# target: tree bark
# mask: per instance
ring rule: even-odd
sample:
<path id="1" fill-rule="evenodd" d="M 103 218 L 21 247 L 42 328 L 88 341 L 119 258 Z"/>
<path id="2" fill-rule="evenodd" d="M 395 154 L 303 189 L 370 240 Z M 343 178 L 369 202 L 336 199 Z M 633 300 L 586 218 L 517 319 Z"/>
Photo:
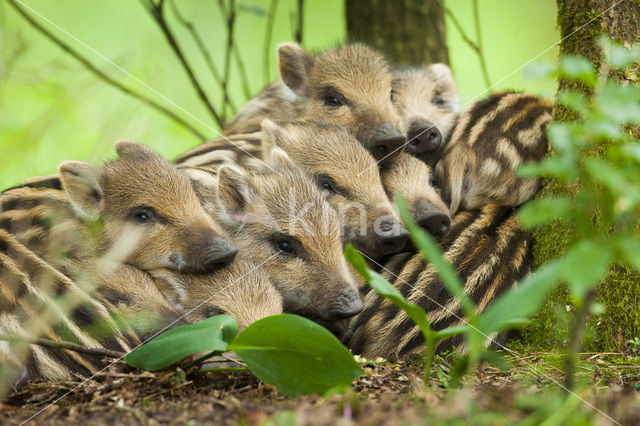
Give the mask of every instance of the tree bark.
<path id="1" fill-rule="evenodd" d="M 449 59 L 446 38 L 444 12 L 438 0 L 347 0 L 346 5 L 347 31 L 349 40 L 363 42 L 381 50 L 393 63 L 404 66 L 418 66 L 438 62 L 449 64 Z"/>
<path id="2" fill-rule="evenodd" d="M 640 42 L 640 0 L 624 0 L 618 4 L 618 0 L 557 0 L 558 10 L 557 20 L 561 33 L 560 53 L 585 56 L 599 68 L 601 52 L 597 44 L 597 36 L 605 35 L 627 46 Z M 597 301 L 606 305 L 606 312 L 591 321 L 592 338 L 586 344 L 587 350 L 602 351 L 623 351 L 627 349 L 627 340 L 640 335 L 640 312 L 637 308 L 640 304 L 640 276 L 621 266 L 614 266 L 607 277 L 598 287 Z M 557 312 L 554 307 L 560 305 L 561 310 L 571 304 L 564 289 L 560 289 L 552 294 L 550 301 L 530 327 L 524 333 L 524 340 L 537 347 L 544 346 L 550 347 L 565 346 L 568 335 L 559 333 Z M 534 252 L 535 266 L 539 266 L 564 254 L 572 237 L 571 230 L 559 224 L 552 224 L 535 232 Z M 545 183 L 540 195 L 571 193 L 571 189 L 550 179 Z M 631 72 L 616 76 L 631 84 L 640 84 L 640 67 L 636 66 Z M 554 120 L 560 121 L 572 119 L 572 113 L 556 105 L 554 109 Z M 559 84 L 559 90 L 568 88 L 585 91 L 581 84 L 562 80 Z"/>

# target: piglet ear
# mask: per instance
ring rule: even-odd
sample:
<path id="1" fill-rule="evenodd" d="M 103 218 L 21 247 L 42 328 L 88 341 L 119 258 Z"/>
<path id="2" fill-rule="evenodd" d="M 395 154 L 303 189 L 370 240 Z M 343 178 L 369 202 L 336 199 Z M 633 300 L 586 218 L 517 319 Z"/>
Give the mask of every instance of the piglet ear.
<path id="1" fill-rule="evenodd" d="M 97 167 L 87 163 L 72 161 L 67 161 L 60 164 L 58 169 L 63 188 L 67 193 L 74 208 L 81 216 L 93 218 L 98 216 L 103 211 L 103 191 L 99 183 L 99 170 Z"/>
<path id="2" fill-rule="evenodd" d="M 145 146 L 139 143 L 132 141 L 127 140 L 123 140 L 115 143 L 115 149 L 120 158 L 131 157 L 144 158 L 148 157 L 157 156 L 152 150 Z"/>
<path id="3" fill-rule="evenodd" d="M 239 224 L 245 221 L 247 213 L 247 208 L 251 201 L 251 195 L 252 191 L 246 174 L 240 169 L 230 165 L 222 165 L 218 171 L 219 175 L 217 192 L 218 202 L 225 220 L 229 220 L 234 223 Z"/>
<path id="4" fill-rule="evenodd" d="M 292 43 L 284 43 L 279 45 L 278 50 L 279 64 L 280 74 L 282 79 L 285 84 L 292 92 L 298 96 L 307 96 L 307 81 L 308 75 L 313 64 L 313 57 L 303 50 L 298 44 Z"/>
<path id="5" fill-rule="evenodd" d="M 295 169 L 296 165 L 287 153 L 282 149 L 278 147 L 274 147 L 269 153 L 268 157 L 265 156 L 265 159 L 267 159 L 271 165 L 278 168 Z"/>

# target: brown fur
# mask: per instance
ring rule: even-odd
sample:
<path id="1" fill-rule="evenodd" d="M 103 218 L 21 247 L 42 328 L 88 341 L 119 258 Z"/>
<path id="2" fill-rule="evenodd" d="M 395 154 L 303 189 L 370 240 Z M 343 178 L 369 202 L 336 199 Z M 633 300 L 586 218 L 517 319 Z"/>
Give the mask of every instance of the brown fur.
<path id="1" fill-rule="evenodd" d="M 325 193 L 329 202 L 340 215 L 344 243 L 350 243 L 371 257 L 377 259 L 401 250 L 407 237 L 398 217 L 383 188 L 377 165 L 373 157 L 355 141 L 354 136 L 347 130 L 327 123 L 309 122 L 290 123 L 281 127 L 265 120 L 265 131 L 251 134 L 234 136 L 231 142 L 221 139 L 204 144 L 185 154 L 176 160 L 180 167 L 186 166 L 210 171 L 228 161 L 247 167 L 265 167 L 263 163 L 258 163 L 255 157 L 268 162 L 267 155 L 273 145 L 285 150 L 296 165 L 311 175 L 321 189 L 328 188 Z M 397 238 L 398 242 L 387 244 L 392 238 Z"/>
<path id="2" fill-rule="evenodd" d="M 422 161 L 407 153 L 401 153 L 382 167 L 380 172 L 383 185 L 389 197 L 395 201 L 400 194 L 404 197 L 406 205 L 416 222 L 430 232 L 434 233 L 438 237 L 447 234 L 450 223 L 449 209 L 440 196 L 439 191 L 435 186 L 435 182 L 430 168 Z"/>
<path id="3" fill-rule="evenodd" d="M 29 183 L 4 192 L 0 200 L 0 227 L 9 231 L 36 253 L 54 264 L 64 261 L 65 253 L 72 252 L 74 257 L 97 258 L 110 258 L 114 261 L 130 264 L 144 270 L 168 268 L 186 272 L 204 272 L 219 266 L 221 256 L 232 255 L 237 249 L 227 241 L 224 231 L 203 209 L 187 177 L 160 157 L 141 145 L 131 142 L 120 142 L 115 146 L 121 158 L 99 167 L 77 162 L 65 162 L 60 165 L 60 190 Z M 145 215 L 149 220 L 141 221 L 141 215 Z"/>
<path id="4" fill-rule="evenodd" d="M 360 142 L 379 160 L 400 153 L 402 141 L 398 144 L 399 149 L 384 151 L 373 142 L 386 135 L 396 134 L 400 137 L 403 132 L 402 123 L 391 102 L 391 74 L 383 57 L 378 53 L 362 44 L 349 44 L 314 55 L 306 52 L 294 43 L 285 43 L 278 48 L 281 79 L 271 84 L 242 108 L 229 126 L 224 131 L 225 136 L 259 131 L 261 121 L 267 118 L 279 123 L 312 119 L 326 121 L 352 131 Z M 338 105 L 332 105 L 327 98 L 336 98 Z"/>
<path id="5" fill-rule="evenodd" d="M 457 89 L 450 68 L 443 64 L 436 63 L 423 68 L 407 69 L 401 69 L 393 72 L 393 98 L 394 104 L 403 122 L 404 127 L 408 133 L 408 145 L 406 149 L 410 152 L 414 143 L 412 139 L 418 132 L 423 132 L 422 137 L 426 136 L 425 131 L 432 125 L 435 133 L 440 135 L 441 144 L 446 140 L 454 124 L 459 101 Z M 431 166 L 436 162 L 438 150 L 434 148 L 417 155 L 421 159 Z"/>
<path id="6" fill-rule="evenodd" d="M 539 180 L 532 178 L 520 178 L 514 173 L 519 166 L 540 161 L 547 152 L 548 143 L 545 132 L 546 125 L 551 119 L 551 103 L 547 100 L 531 95 L 522 93 L 503 92 L 475 103 L 461 114 L 455 126 L 435 168 L 435 173 L 443 188 L 443 198 L 449 200 L 452 214 L 460 208 L 467 210 L 480 208 L 491 203 L 507 206 L 518 206 L 532 197 L 539 190 Z"/>
<path id="7" fill-rule="evenodd" d="M 93 271 L 88 277 L 75 273 L 76 281 L 71 280 L 37 256 L 4 230 L 0 230 L 0 243 L 3 247 L 0 256 L 0 334 L 10 334 L 76 342 L 89 347 L 102 347 L 127 352 L 164 330 L 186 322 L 196 322 L 210 316 L 224 313 L 235 317 L 241 329 L 258 319 L 283 312 L 281 297 L 268 279 L 266 273 L 250 260 L 242 259 L 228 267 L 209 274 L 185 274 L 167 269 L 153 270 L 153 276 L 128 265 L 121 265 L 114 270 Z M 14 377 L 19 373 L 21 364 L 26 367 L 27 378 L 39 376 L 52 380 L 69 379 L 76 374 L 91 375 L 104 366 L 104 359 L 74 352 L 30 345 L 0 343 L 0 357 L 12 360 Z M 11 373 L 0 378 L 0 382 L 12 380 Z"/>
<path id="8" fill-rule="evenodd" d="M 190 175 L 205 207 L 229 232 L 240 249 L 251 254 L 253 260 L 266 271 L 274 285 L 283 296 L 284 310 L 302 315 L 324 324 L 336 331 L 337 320 L 357 314 L 362 306 L 357 294 L 354 281 L 343 258 L 338 216 L 318 191 L 313 181 L 296 167 L 282 150 L 276 149 L 270 155 L 269 161 L 275 168 L 246 170 L 229 165 L 201 168 L 183 166 L 183 170 Z M 292 248 L 290 253 L 283 251 L 281 246 L 284 242 Z"/>

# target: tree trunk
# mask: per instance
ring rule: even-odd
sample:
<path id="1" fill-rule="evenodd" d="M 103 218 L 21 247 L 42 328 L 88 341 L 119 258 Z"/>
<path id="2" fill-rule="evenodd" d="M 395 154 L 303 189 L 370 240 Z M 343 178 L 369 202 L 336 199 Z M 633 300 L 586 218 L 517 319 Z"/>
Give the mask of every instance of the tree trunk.
<path id="1" fill-rule="evenodd" d="M 628 47 L 633 43 L 640 42 L 640 0 L 625 0 L 610 8 L 618 2 L 613 0 L 557 0 L 558 6 L 557 22 L 561 32 L 560 54 L 582 55 L 590 59 L 598 67 L 601 53 L 596 42 L 599 35 L 606 35 Z M 623 267 L 615 266 L 598 288 L 597 301 L 607 306 L 605 313 L 592 320 L 589 326 L 593 332 L 586 345 L 587 350 L 602 351 L 623 351 L 627 349 L 627 340 L 640 336 L 640 276 Z M 558 332 L 558 323 L 569 319 L 558 312 L 572 311 L 565 289 L 560 289 L 553 293 L 549 302 L 530 327 L 522 333 L 525 341 L 536 347 L 552 347 L 565 346 L 567 335 Z M 570 231 L 560 224 L 553 224 L 535 232 L 534 255 L 536 267 L 564 254 L 572 236 Z M 540 195 L 569 193 L 570 189 L 554 181 L 547 181 Z M 620 77 L 632 84 L 640 84 L 640 68 L 636 67 L 632 72 Z M 572 119 L 572 115 L 566 109 L 555 106 L 554 111 L 554 120 Z M 573 82 L 561 81 L 558 89 L 570 88 L 584 91 L 582 86 Z"/>
<path id="2" fill-rule="evenodd" d="M 401 66 L 418 66 L 438 62 L 449 64 L 449 60 L 446 39 L 444 12 L 439 4 L 439 0 L 347 0 L 346 5 L 347 30 L 349 40 L 363 42 L 379 49 L 386 54 L 391 61 Z"/>

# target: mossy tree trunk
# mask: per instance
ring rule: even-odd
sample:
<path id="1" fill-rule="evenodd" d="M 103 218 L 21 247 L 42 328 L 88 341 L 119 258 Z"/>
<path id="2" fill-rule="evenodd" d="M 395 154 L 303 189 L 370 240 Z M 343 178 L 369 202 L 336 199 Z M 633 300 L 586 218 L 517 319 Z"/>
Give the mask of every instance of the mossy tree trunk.
<path id="1" fill-rule="evenodd" d="M 558 6 L 557 22 L 561 33 L 561 54 L 581 55 L 590 59 L 598 68 L 600 52 L 596 42 L 598 36 L 603 34 L 627 46 L 640 41 L 640 0 L 625 0 L 614 6 L 617 2 L 610 0 L 557 0 Z M 605 313 L 593 319 L 590 324 L 591 334 L 586 343 L 586 349 L 598 351 L 623 351 L 628 349 L 627 341 L 634 337 L 640 337 L 640 276 L 625 268 L 616 266 L 598 288 L 597 300 L 606 306 Z M 564 288 L 551 295 L 550 301 L 531 326 L 523 332 L 524 341 L 536 347 L 565 347 L 567 338 L 566 327 L 569 315 L 565 312 L 573 310 Z M 571 231 L 558 223 L 539 230 L 535 233 L 534 254 L 536 266 L 563 255 L 572 237 Z M 567 188 L 553 181 L 547 181 L 541 195 L 571 192 Z M 640 84 L 640 67 L 635 67 L 633 72 L 618 77 L 632 84 Z M 556 107 L 554 113 L 554 120 L 569 120 L 571 116 L 565 109 Z M 561 80 L 559 88 L 585 89 L 578 85 Z M 565 333 L 558 332 L 564 322 Z"/>
<path id="2" fill-rule="evenodd" d="M 444 12 L 438 0 L 347 0 L 346 5 L 347 28 L 349 40 L 363 42 L 382 50 L 393 63 L 404 66 L 415 66 L 424 65 L 436 62 L 449 63 L 445 29 Z"/>

